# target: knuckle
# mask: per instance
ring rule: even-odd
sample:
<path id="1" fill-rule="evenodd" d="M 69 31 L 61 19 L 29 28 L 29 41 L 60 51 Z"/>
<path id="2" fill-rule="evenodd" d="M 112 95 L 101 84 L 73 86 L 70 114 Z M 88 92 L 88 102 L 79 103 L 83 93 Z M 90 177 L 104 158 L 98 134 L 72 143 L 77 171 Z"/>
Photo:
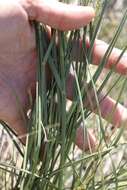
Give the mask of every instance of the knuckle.
<path id="1" fill-rule="evenodd" d="M 36 9 L 37 5 L 39 2 L 39 0 L 25 0 L 24 6 L 23 6 L 25 9 L 30 19 L 31 20 L 35 20 L 37 15 L 36 15 L 37 13 Z"/>

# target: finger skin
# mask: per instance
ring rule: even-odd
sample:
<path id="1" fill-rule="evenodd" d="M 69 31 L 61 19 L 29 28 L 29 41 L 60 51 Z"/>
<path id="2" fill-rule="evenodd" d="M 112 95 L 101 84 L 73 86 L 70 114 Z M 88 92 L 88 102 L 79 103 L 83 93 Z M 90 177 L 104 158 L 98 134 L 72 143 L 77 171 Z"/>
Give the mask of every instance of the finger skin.
<path id="1" fill-rule="evenodd" d="M 100 108 L 101 116 L 110 123 L 118 127 L 123 126 L 121 125 L 126 124 L 127 126 L 127 109 L 125 107 L 118 103 L 116 107 L 116 101 L 111 98 L 108 96 L 105 97 L 104 94 L 100 93 L 98 96 L 98 100 L 100 103 Z M 87 97 L 84 101 L 84 107 L 93 112 L 97 114 L 98 114 L 96 102 L 95 97 L 93 90 L 88 89 L 84 90 L 87 92 Z M 67 98 L 73 101 L 74 91 L 73 92 L 75 81 L 74 75 L 70 74 L 67 80 L 66 86 Z"/>
<path id="2" fill-rule="evenodd" d="M 106 64 L 105 63 L 105 68 L 109 69 L 113 69 L 113 71 L 118 73 L 122 75 L 126 75 L 127 73 L 127 53 L 124 53 L 118 63 L 118 60 L 120 55 L 122 51 L 116 48 L 114 48 L 109 57 Z M 104 42 L 100 40 L 95 40 L 94 45 L 94 47 L 92 53 L 92 63 L 90 64 L 99 65 L 103 57 L 109 46 L 109 45 Z M 72 47 L 71 57 L 74 61 L 81 58 L 77 58 L 77 56 L 81 50 L 82 46 L 82 41 L 81 39 L 78 41 L 74 41 L 72 42 L 73 48 Z M 91 47 L 90 46 L 89 40 L 87 38 L 86 43 L 87 48 Z"/>
<path id="3" fill-rule="evenodd" d="M 83 126 L 81 126 L 77 129 L 76 134 L 75 144 L 79 147 L 77 148 L 79 148 L 84 151 L 88 151 L 92 150 L 92 152 L 95 148 L 97 143 L 97 141 L 94 135 L 92 130 L 88 129 L 90 130 L 87 130 L 87 134 L 84 133 L 84 129 Z"/>
<path id="4" fill-rule="evenodd" d="M 120 50 L 116 48 L 114 48 L 110 56 L 109 57 L 109 58 L 105 67 L 109 69 L 113 68 L 115 72 L 120 73 L 118 74 L 126 75 L 127 73 L 127 53 L 124 53 L 124 54 L 121 59 L 120 59 L 118 63 L 117 62 L 118 59 L 121 53 L 121 50 Z M 99 64 L 105 53 L 108 48 L 109 45 L 100 40 L 96 40 L 94 45 L 93 54 L 93 64 L 98 65 L 99 65 Z"/>
<path id="5" fill-rule="evenodd" d="M 88 24 L 95 16 L 95 13 L 92 7 L 86 7 L 73 5 L 69 5 L 59 2 L 51 0 L 45 1 L 47 0 L 22 0 L 21 3 L 23 7 L 24 7 L 28 14 L 30 19 L 38 21 L 50 26 L 53 28 L 66 31 L 67 30 L 71 30 L 76 29 Z"/>
<path id="6" fill-rule="evenodd" d="M 122 125 L 127 125 L 127 109 L 119 103 L 116 106 L 116 101 L 111 98 L 111 97 L 108 96 L 104 98 L 100 103 L 101 114 L 103 118 L 107 120 L 109 122 L 113 124 L 114 126 L 119 127 L 124 126 Z"/>

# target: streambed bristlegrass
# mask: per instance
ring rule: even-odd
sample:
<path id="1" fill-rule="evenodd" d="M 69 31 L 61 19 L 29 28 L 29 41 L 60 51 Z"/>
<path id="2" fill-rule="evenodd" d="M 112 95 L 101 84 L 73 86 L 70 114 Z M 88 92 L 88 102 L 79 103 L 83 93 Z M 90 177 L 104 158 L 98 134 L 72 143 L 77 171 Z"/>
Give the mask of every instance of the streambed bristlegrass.
<path id="1" fill-rule="evenodd" d="M 46 26 L 40 23 L 34 22 L 36 37 L 37 54 L 36 89 L 36 98 L 32 106 L 31 116 L 29 120 L 29 132 L 26 143 L 23 163 L 16 187 L 22 190 L 42 190 L 58 189 L 56 190 L 72 189 L 77 190 L 78 188 L 90 190 L 99 189 L 121 189 L 119 188 L 126 185 L 125 180 L 127 176 L 127 172 L 120 165 L 117 169 L 112 163 L 113 169 L 112 175 L 104 175 L 103 170 L 103 164 L 105 157 L 111 153 L 118 145 L 117 145 L 122 133 L 123 127 L 111 145 L 107 145 L 104 125 L 101 116 L 101 112 L 99 106 L 98 94 L 102 91 L 113 73 L 114 68 L 109 72 L 98 88 L 97 85 L 97 81 L 103 70 L 121 32 L 127 18 L 127 11 L 126 11 L 114 36 L 106 52 L 94 74 L 91 73 L 90 65 L 92 61 L 92 54 L 94 43 L 100 29 L 103 18 L 104 12 L 108 3 L 108 0 L 97 1 L 85 0 L 78 2 L 82 5 L 92 5 L 98 9 L 96 18 L 87 26 L 85 26 L 81 29 L 67 32 L 62 32 L 51 28 L 51 38 L 50 40 L 46 32 Z M 80 157 L 76 160 L 75 156 L 77 149 L 74 144 L 76 137 L 76 130 L 82 123 L 84 130 L 84 138 L 88 138 L 88 130 L 87 125 L 91 111 L 86 107 L 84 107 L 84 99 L 88 101 L 88 94 L 91 90 L 91 88 L 94 95 L 96 108 L 98 114 L 99 144 L 94 153 L 90 144 L 89 139 L 87 140 L 89 149 L 89 152 L 83 152 L 77 155 Z M 72 74 L 74 80 L 70 86 L 70 90 L 73 96 L 71 104 L 68 108 L 67 91 L 67 81 Z M 82 38 L 83 40 L 82 47 L 77 44 L 78 51 L 74 51 L 74 45 Z M 46 72 L 48 68 L 52 74 L 50 80 L 47 84 Z M 124 48 L 116 63 L 120 60 L 127 48 Z M 87 48 L 86 41 L 89 36 L 90 49 Z M 126 78 L 119 93 L 121 94 L 126 82 Z M 5 163 L 1 163 L 2 168 L 6 167 Z M 123 181 L 120 179 L 123 174 L 124 176 Z M 73 55 L 73 51 L 78 54 Z M 11 166 L 7 166 L 10 171 Z M 97 172 L 100 168 L 102 172 Z M 114 87 L 114 83 L 110 90 Z M 119 100 L 118 97 L 116 106 Z M 71 180 L 68 182 L 68 178 Z"/>

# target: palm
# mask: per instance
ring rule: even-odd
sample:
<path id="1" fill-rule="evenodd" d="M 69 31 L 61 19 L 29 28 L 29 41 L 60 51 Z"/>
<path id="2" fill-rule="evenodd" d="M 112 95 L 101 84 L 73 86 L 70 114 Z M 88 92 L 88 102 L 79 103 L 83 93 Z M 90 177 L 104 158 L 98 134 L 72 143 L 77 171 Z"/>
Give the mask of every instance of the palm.
<path id="1" fill-rule="evenodd" d="M 1 119 L 9 123 L 17 131 L 18 126 L 18 133 L 24 132 L 23 125 L 24 125 L 20 109 L 22 104 L 22 108 L 25 112 L 29 104 L 28 93 L 28 89 L 30 85 L 34 83 L 35 77 L 35 66 L 36 60 L 35 49 L 35 45 L 34 34 L 32 26 L 29 24 L 27 15 L 23 8 L 20 6 L 18 2 L 13 1 L 8 5 L 8 9 L 3 13 L 8 16 L 10 19 L 3 23 L 1 32 L 0 33 L 1 38 L 0 41 L 0 47 L 2 47 L 0 50 L 0 84 L 1 82 L 0 89 L 0 110 L 2 110 L 0 115 Z M 2 3 L 3 9 L 7 8 L 6 7 L 6 2 Z M 17 102 L 16 96 L 20 97 L 19 98 L 19 102 Z"/>

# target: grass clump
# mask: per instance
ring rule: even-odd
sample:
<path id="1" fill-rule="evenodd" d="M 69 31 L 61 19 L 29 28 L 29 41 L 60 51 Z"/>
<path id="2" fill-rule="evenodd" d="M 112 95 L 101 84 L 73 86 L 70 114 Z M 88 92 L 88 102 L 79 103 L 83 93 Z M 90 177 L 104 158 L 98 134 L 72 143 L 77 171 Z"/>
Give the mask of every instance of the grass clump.
<path id="1" fill-rule="evenodd" d="M 36 39 L 38 58 L 36 80 L 36 99 L 32 106 L 31 116 L 29 122 L 29 131 L 25 148 L 25 152 L 23 156 L 23 162 L 22 167 L 18 172 L 18 177 L 15 189 L 26 190 L 46 190 L 55 189 L 59 190 L 68 189 L 76 190 L 81 189 L 93 190 L 106 189 L 121 189 L 127 186 L 126 180 L 127 176 L 126 167 L 126 163 L 120 163 L 116 169 L 116 167 L 112 160 L 112 151 L 123 145 L 118 143 L 122 133 L 123 127 L 115 136 L 112 143 L 107 144 L 104 124 L 101 117 L 98 95 L 105 87 L 113 73 L 114 69 L 108 72 L 105 78 L 98 87 L 97 82 L 118 39 L 127 18 L 127 10 L 114 34 L 108 48 L 98 67 L 93 73 L 90 66 L 92 62 L 92 53 L 95 40 L 98 36 L 106 7 L 108 4 L 108 0 L 99 1 L 97 0 L 92 1 L 86 0 L 79 2 L 79 3 L 85 6 L 90 4 L 96 8 L 97 12 L 97 17 L 89 25 L 82 28 L 82 29 L 66 32 L 62 32 L 51 28 L 51 38 L 50 41 L 46 33 L 46 26 L 40 23 L 34 22 L 36 34 Z M 84 138 L 87 138 L 88 134 L 88 122 L 92 112 L 83 103 L 87 98 L 91 90 L 93 91 L 93 95 L 97 109 L 98 116 L 96 120 L 99 130 L 98 134 L 99 138 L 99 144 L 95 151 L 93 152 L 88 140 L 89 148 L 89 152 L 81 152 L 76 159 L 76 154 L 77 148 L 74 143 L 76 136 L 76 131 L 80 125 L 83 125 L 84 131 Z M 73 73 L 73 78 L 74 80 L 70 87 L 73 95 L 71 105 L 68 107 L 67 92 L 67 82 L 69 78 L 70 80 Z M 112 164 L 112 172 L 109 174 L 104 174 L 103 169 L 106 155 L 109 157 Z M 74 44 L 81 38 L 83 39 L 82 48 L 78 43 L 77 48 L 81 50 L 74 57 Z M 117 104 L 127 82 L 125 77 L 118 96 Z M 52 74 L 52 76 L 49 83 L 47 83 L 46 74 L 48 68 Z M 106 97 L 113 88 L 119 80 L 119 76 L 105 95 Z M 88 49 L 86 43 L 89 36 L 90 46 Z M 121 58 L 127 47 L 125 47 L 119 58 Z"/>

